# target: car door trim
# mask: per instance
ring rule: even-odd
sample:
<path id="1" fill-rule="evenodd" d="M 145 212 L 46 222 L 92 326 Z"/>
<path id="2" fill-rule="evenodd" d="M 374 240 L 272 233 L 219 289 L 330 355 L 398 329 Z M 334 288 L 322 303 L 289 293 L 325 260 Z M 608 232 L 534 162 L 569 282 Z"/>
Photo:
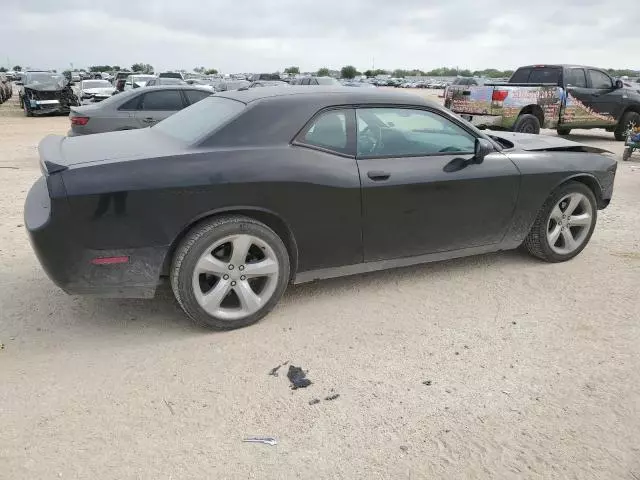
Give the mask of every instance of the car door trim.
<path id="1" fill-rule="evenodd" d="M 430 253 L 416 256 L 370 262 L 366 262 L 345 266 L 305 271 L 297 273 L 292 283 L 297 284 L 312 282 L 318 280 L 347 276 L 416 265 L 487 253 L 495 252 L 502 249 L 502 243 L 495 243 L 491 244 L 454 250 Z"/>

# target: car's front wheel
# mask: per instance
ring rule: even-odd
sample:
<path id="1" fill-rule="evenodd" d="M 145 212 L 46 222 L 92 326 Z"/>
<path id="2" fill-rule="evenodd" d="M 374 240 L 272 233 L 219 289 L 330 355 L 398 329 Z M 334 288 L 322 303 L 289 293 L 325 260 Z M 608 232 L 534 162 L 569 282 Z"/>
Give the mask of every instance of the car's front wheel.
<path id="1" fill-rule="evenodd" d="M 190 318 L 198 324 L 216 329 L 227 330 L 248 326 L 258 321 L 273 309 L 285 291 L 290 275 L 290 264 L 287 250 L 283 242 L 275 232 L 261 222 L 242 216 L 231 216 L 217 218 L 201 223 L 187 234 L 178 247 L 173 259 L 171 271 L 171 282 L 173 291 L 178 302 Z"/>
<path id="2" fill-rule="evenodd" d="M 541 209 L 523 245 L 532 255 L 549 262 L 560 262 L 569 260 L 579 254 L 586 246 L 591 237 L 596 224 L 597 216 L 597 206 L 594 194 L 587 186 L 579 182 L 570 182 L 561 186 L 551 194 Z"/>

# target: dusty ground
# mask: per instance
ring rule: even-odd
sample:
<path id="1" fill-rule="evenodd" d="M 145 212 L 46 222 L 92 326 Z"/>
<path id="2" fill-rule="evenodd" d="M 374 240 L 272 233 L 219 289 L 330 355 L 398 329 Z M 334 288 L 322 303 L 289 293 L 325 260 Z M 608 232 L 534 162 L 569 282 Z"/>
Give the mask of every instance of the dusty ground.
<path id="1" fill-rule="evenodd" d="M 589 247 L 572 262 L 549 266 L 514 251 L 324 282 L 289 289 L 280 306 L 258 325 L 228 333 L 212 333 L 191 327 L 166 290 L 153 301 L 114 300 L 66 297 L 41 271 L 22 226 L 22 207 L 27 190 L 39 174 L 35 146 L 45 134 L 67 132 L 67 118 L 23 118 L 8 103 L 0 107 L 0 341 L 5 345 L 0 352 L 0 479 L 132 479 L 249 478 L 362 479 L 507 478 L 640 479 L 640 164 L 620 164 L 613 203 L 602 215 Z M 308 370 L 313 385 L 304 390 L 290 391 L 284 366 L 279 377 L 267 375 L 271 368 L 287 360 Z M 580 132 L 573 138 L 622 152 L 609 134 Z M 247 435 L 271 435 L 279 440 L 275 447 L 240 442 Z M 309 406 L 309 400 L 339 393 L 339 398 Z"/>

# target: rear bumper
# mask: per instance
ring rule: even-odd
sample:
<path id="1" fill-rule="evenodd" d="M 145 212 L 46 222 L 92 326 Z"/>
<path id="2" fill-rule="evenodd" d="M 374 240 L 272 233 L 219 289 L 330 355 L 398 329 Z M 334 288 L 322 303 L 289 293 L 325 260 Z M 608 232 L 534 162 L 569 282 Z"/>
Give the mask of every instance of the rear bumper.
<path id="1" fill-rule="evenodd" d="M 66 198 L 50 199 L 46 180 L 52 177 L 41 177 L 30 190 L 25 203 L 24 215 L 25 225 L 33 248 L 43 268 L 51 280 L 64 291 L 69 294 L 87 294 L 112 297 L 145 298 L 153 297 L 159 281 L 161 268 L 166 254 L 166 248 L 129 248 L 102 250 L 86 248 L 78 242 L 77 226 L 76 222 L 84 220 L 71 217 Z M 127 257 L 126 263 L 106 264 L 95 264 L 95 260 L 106 257 Z"/>

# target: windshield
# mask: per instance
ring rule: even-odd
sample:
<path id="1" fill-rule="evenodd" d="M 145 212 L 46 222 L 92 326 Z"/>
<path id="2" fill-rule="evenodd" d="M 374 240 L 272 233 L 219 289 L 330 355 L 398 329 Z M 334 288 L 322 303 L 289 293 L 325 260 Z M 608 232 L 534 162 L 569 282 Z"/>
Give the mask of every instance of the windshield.
<path id="1" fill-rule="evenodd" d="M 62 74 L 57 74 L 46 72 L 34 72 L 30 73 L 27 73 L 25 79 L 24 84 L 40 83 L 53 83 L 62 84 L 65 79 Z"/>
<path id="2" fill-rule="evenodd" d="M 84 89 L 101 88 L 113 88 L 113 86 L 108 81 L 104 80 L 93 80 L 89 81 L 83 81 L 82 84 L 82 88 Z"/>
<path id="3" fill-rule="evenodd" d="M 336 79 L 328 77 L 317 77 L 317 81 L 319 85 L 340 85 L 340 84 Z"/>
<path id="4" fill-rule="evenodd" d="M 222 97 L 210 96 L 174 114 L 151 128 L 189 144 L 193 144 L 213 132 L 236 116 L 247 107 L 244 103 Z"/>
<path id="5" fill-rule="evenodd" d="M 165 78 L 161 77 L 161 81 L 158 83 L 161 85 L 182 85 L 186 84 L 186 82 L 178 78 L 166 77 Z"/>

